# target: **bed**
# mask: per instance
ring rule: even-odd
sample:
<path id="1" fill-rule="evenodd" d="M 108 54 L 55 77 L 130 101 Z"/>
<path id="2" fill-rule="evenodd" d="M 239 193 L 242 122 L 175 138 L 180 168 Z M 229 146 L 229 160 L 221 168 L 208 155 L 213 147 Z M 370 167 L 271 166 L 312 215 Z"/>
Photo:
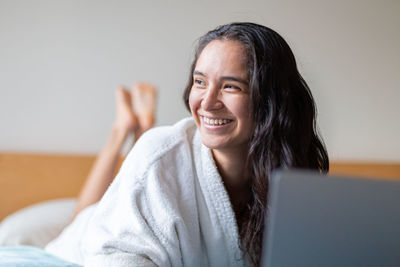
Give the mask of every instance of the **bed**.
<path id="1" fill-rule="evenodd" d="M 79 155 L 45 154 L 5 153 L 0 153 L 0 221 L 8 215 L 22 208 L 34 203 L 52 199 L 76 197 L 95 159 L 95 155 Z M 378 177 L 390 179 L 400 179 L 400 162 L 368 162 L 332 161 L 330 168 L 330 173 L 372 177 Z"/>
<path id="2" fill-rule="evenodd" d="M 66 262 L 47 253 L 42 249 L 45 245 L 58 235 L 71 220 L 76 203 L 76 198 L 95 159 L 94 155 L 31 154 L 16 153 L 0 153 L 0 258 L 9 259 L 12 264 L 3 266 L 77 266 L 70 262 Z M 368 177 L 379 177 L 383 179 L 400 179 L 400 162 L 358 162 L 332 161 L 330 168 L 330 173 Z M 18 259 L 30 260 L 29 265 L 20 264 Z M 1 245 L 13 246 L 15 247 L 1 247 Z M 31 246 L 14 246 L 21 244 Z M 2 240 L 8 241 L 2 244 Z"/>

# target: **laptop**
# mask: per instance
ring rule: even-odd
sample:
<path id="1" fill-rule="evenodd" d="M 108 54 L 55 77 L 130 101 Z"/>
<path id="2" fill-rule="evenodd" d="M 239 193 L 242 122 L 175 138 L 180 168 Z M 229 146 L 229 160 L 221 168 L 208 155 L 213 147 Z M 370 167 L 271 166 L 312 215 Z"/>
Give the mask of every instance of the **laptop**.
<path id="1" fill-rule="evenodd" d="M 275 171 L 270 181 L 270 187 L 266 226 L 264 234 L 262 257 L 262 266 L 270 267 L 323 266 L 400 266 L 400 181 L 379 179 L 349 177 L 327 176 L 315 172 L 295 170 Z"/>

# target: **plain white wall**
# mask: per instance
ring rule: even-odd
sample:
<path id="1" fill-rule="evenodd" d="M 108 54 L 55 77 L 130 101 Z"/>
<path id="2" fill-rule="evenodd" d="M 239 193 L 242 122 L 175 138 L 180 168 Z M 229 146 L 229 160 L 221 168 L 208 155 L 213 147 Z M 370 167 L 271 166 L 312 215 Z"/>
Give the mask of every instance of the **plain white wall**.
<path id="1" fill-rule="evenodd" d="M 250 21 L 266 25 L 276 30 L 288 41 L 296 56 L 300 70 L 313 92 L 319 111 L 319 125 L 330 155 L 333 159 L 378 160 L 400 161 L 400 58 L 400 1 L 376 0 L 322 1 L 318 0 L 222 1 L 69 1 L 38 0 L 34 1 L 0 0 L 0 152 L 19 152 L 95 153 L 100 150 L 108 134 L 114 115 L 114 90 L 120 84 L 129 86 L 135 81 L 151 81 L 159 87 L 158 125 L 170 124 L 187 115 L 181 97 L 186 81 L 195 41 L 201 35 L 218 25 L 234 21 Z"/>

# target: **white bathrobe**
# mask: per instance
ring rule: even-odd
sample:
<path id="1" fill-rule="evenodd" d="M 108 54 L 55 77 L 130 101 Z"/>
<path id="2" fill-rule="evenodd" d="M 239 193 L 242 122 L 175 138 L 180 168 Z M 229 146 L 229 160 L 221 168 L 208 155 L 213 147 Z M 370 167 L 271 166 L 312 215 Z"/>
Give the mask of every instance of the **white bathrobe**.
<path id="1" fill-rule="evenodd" d="M 173 126 L 156 128 L 149 131 L 142 136 L 127 157 L 119 173 L 98 205 L 92 206 L 83 211 L 69 227 L 45 249 L 71 261 L 90 266 L 245 266 L 248 262 L 239 248 L 239 235 L 234 213 L 227 193 L 212 157 L 211 151 L 201 143 L 200 135 L 192 118 L 182 120 Z"/>

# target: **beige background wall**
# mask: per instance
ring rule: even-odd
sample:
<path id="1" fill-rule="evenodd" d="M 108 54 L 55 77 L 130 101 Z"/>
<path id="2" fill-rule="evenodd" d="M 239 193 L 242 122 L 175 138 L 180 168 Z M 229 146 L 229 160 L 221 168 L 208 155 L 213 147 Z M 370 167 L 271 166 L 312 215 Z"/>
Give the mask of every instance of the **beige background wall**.
<path id="1" fill-rule="evenodd" d="M 400 51 L 400 0 L 368 0 L 330 1 L 326 0 L 234 1 L 53 1 L 38 0 L 34 1 L 0 0 L 0 152 L 19 152 L 95 153 L 100 149 L 107 135 L 114 116 L 114 90 L 120 83 L 129 86 L 135 81 L 146 80 L 155 83 L 159 88 L 158 125 L 170 124 L 187 115 L 181 100 L 195 39 L 215 26 L 233 21 L 252 21 L 272 27 L 284 36 L 294 50 L 300 70 L 314 93 L 319 111 L 319 124 L 331 157 L 335 159 L 378 160 L 400 161 Z"/>

